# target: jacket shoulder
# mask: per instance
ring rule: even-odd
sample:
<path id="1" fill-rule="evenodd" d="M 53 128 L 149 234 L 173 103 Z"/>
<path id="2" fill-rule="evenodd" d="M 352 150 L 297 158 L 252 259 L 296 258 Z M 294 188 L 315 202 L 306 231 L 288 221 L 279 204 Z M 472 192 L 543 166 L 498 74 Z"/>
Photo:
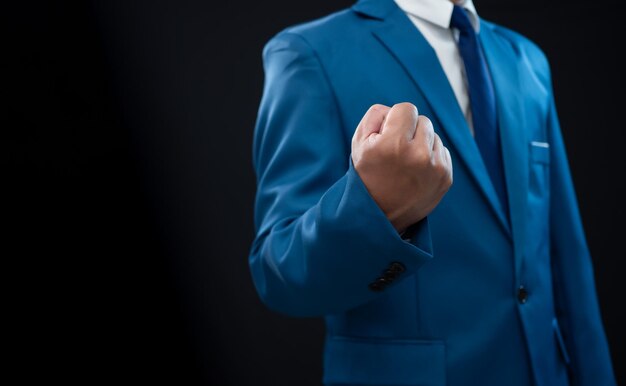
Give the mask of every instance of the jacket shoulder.
<path id="1" fill-rule="evenodd" d="M 482 20 L 481 22 L 485 27 L 489 28 L 500 38 L 510 45 L 518 55 L 520 59 L 524 61 L 532 70 L 545 86 L 549 86 L 550 82 L 550 66 L 547 57 L 541 48 L 533 41 L 519 33 L 510 29 L 494 23 Z"/>
<path id="2" fill-rule="evenodd" d="M 320 18 L 290 26 L 282 30 L 272 37 L 265 45 L 263 50 L 264 56 L 270 51 L 285 49 L 292 49 L 298 51 L 306 50 L 323 51 L 336 44 L 341 37 L 346 37 L 346 35 L 355 30 L 358 16 L 352 10 L 348 8 L 336 12 Z"/>

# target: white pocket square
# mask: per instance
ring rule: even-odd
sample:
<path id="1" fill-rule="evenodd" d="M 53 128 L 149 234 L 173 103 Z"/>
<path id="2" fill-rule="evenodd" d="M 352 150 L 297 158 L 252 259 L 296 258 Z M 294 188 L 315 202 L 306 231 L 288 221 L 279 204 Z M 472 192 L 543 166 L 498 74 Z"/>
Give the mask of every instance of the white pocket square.
<path id="1" fill-rule="evenodd" d="M 549 143 L 545 142 L 537 141 L 532 141 L 531 144 L 533 146 L 545 148 L 549 148 L 550 147 Z"/>

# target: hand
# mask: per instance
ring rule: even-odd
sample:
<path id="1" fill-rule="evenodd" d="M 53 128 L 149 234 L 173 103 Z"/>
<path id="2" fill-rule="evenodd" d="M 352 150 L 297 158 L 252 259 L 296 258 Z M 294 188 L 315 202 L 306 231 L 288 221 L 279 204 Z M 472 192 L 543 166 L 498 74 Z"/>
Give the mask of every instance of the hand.
<path id="1" fill-rule="evenodd" d="M 418 109 L 411 103 L 399 103 L 390 108 L 383 105 L 373 105 L 363 117 L 356 130 L 352 139 L 352 160 L 357 172 L 375 201 L 398 232 L 402 232 L 409 226 L 423 219 L 435 208 L 452 184 L 453 172 L 450 153 L 434 130 L 431 122 L 427 117 L 418 115 Z"/>

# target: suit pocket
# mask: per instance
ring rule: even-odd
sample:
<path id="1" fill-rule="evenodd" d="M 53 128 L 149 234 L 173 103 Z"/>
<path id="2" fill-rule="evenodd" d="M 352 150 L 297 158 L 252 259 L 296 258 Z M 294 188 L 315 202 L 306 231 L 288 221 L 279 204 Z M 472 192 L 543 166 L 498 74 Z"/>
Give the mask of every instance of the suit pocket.
<path id="1" fill-rule="evenodd" d="M 568 365 L 570 364 L 570 357 L 563 338 L 558 321 L 555 317 L 553 320 L 553 327 L 555 335 L 555 337 L 557 341 L 562 358 L 565 364 Z"/>
<path id="2" fill-rule="evenodd" d="M 536 162 L 548 165 L 550 162 L 550 148 L 548 142 L 536 141 L 532 141 L 530 144 L 530 156 L 531 162 Z"/>
<path id="3" fill-rule="evenodd" d="M 399 385 L 444 386 L 446 381 L 445 366 L 445 345 L 444 341 L 416 340 L 398 340 L 376 339 L 341 337 L 330 337 L 326 342 L 324 361 L 324 383 L 328 385 L 338 384 L 357 385 Z"/>
<path id="4" fill-rule="evenodd" d="M 536 195 L 541 196 L 546 193 L 549 186 L 550 149 L 548 143 L 534 141 L 530 143 L 529 156 L 530 165 L 529 166 L 530 177 L 529 186 L 530 192 Z"/>
<path id="5" fill-rule="evenodd" d="M 548 235 L 549 227 L 550 177 L 550 151 L 549 144 L 545 142 L 535 141 L 529 142 L 529 161 L 527 223 L 529 228 L 535 234 L 542 235 L 527 245 L 529 253 L 546 257 L 549 256 L 548 245 L 544 236 Z"/>

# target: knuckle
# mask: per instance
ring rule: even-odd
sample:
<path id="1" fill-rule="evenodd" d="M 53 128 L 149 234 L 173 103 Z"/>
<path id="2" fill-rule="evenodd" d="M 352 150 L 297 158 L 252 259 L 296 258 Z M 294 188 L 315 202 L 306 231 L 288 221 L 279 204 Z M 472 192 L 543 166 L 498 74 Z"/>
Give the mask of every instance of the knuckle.
<path id="1" fill-rule="evenodd" d="M 422 115 L 420 115 L 420 119 L 424 126 L 431 128 L 433 127 L 432 121 L 431 120 L 428 116 Z"/>
<path id="2" fill-rule="evenodd" d="M 446 165 L 440 162 L 433 162 L 433 168 L 437 176 L 438 176 L 443 180 L 447 179 L 448 170 L 447 169 Z"/>
<path id="3" fill-rule="evenodd" d="M 383 110 L 387 108 L 385 105 L 379 104 L 378 103 L 376 104 L 371 105 L 369 109 L 367 110 Z"/>
<path id="4" fill-rule="evenodd" d="M 436 134 L 432 125 L 432 123 L 429 118 L 421 115 L 418 118 L 417 126 L 416 130 L 427 138 L 431 138 L 436 141 Z"/>
<path id="5" fill-rule="evenodd" d="M 433 133 L 433 134 L 435 138 L 440 140 L 439 136 L 435 133 L 434 134 L 434 129 L 432 121 L 428 117 L 424 116 L 420 116 L 421 124 L 424 130 L 429 133 Z"/>
<path id="6" fill-rule="evenodd" d="M 446 167 L 445 170 L 445 172 L 443 180 L 443 185 L 446 191 L 451 187 L 453 180 L 453 173 L 451 168 L 450 167 Z"/>
<path id="7" fill-rule="evenodd" d="M 408 112 L 417 115 L 418 111 L 417 107 L 412 103 L 408 102 L 402 102 L 400 103 L 394 104 L 394 108 L 400 110 L 404 112 Z"/>
<path id="8" fill-rule="evenodd" d="M 420 146 L 417 150 L 412 153 L 413 155 L 412 159 L 415 164 L 420 165 L 427 165 L 431 163 L 431 156 L 429 151 L 424 146 Z"/>
<path id="9" fill-rule="evenodd" d="M 370 106 L 370 107 L 365 114 L 364 117 L 369 117 L 379 115 L 386 115 L 386 114 L 389 109 L 390 108 L 386 106 L 381 104 L 375 104 Z"/>

